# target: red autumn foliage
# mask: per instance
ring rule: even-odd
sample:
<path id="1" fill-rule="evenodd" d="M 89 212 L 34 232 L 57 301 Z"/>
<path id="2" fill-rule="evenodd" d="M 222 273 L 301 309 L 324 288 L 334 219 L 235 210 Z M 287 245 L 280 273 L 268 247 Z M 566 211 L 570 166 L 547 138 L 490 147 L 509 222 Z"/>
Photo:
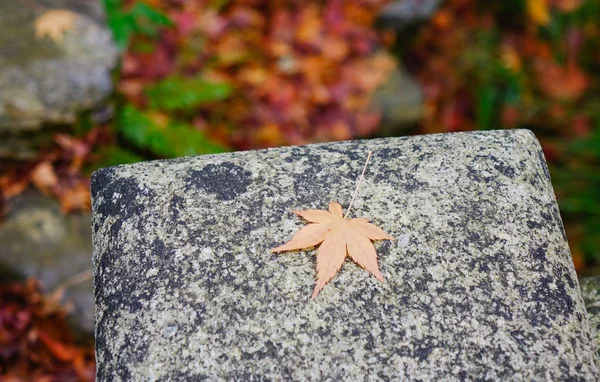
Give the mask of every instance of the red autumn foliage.
<path id="1" fill-rule="evenodd" d="M 93 381 L 95 376 L 94 350 L 92 345 L 75 344 L 70 334 L 71 330 L 66 320 L 66 313 L 57 300 L 43 295 L 35 281 L 31 280 L 25 283 L 17 283 L 0 285 L 0 381 Z"/>
<path id="2" fill-rule="evenodd" d="M 600 125 L 599 93 L 600 31 L 598 24 L 600 5 L 596 0 L 509 0 L 498 2 L 479 0 L 447 0 L 402 54 L 404 61 L 423 86 L 426 106 L 426 113 L 420 132 L 431 133 L 465 130 L 508 128 L 525 128 L 533 130 L 540 140 L 552 174 L 552 179 L 568 234 L 577 271 L 597 274 L 599 268 L 590 271 L 586 264 L 599 263 L 600 235 L 598 220 L 600 213 L 599 193 Z"/>
<path id="3" fill-rule="evenodd" d="M 20 194 L 31 185 L 43 193 L 50 195 L 58 199 L 61 204 L 61 208 L 64 213 L 82 211 L 88 211 L 90 207 L 89 178 L 83 171 L 85 166 L 94 161 L 98 157 L 91 152 L 94 146 L 105 144 L 112 139 L 106 129 L 96 128 L 81 138 L 77 138 L 63 134 L 55 134 L 53 146 L 41 154 L 36 161 L 25 163 L 13 164 L 0 174 L 0 207 L 12 198 Z"/>
<path id="4" fill-rule="evenodd" d="M 332 0 L 324 2 L 282 2 L 262 0 L 234 0 L 221 7 L 214 7 L 205 1 L 149 2 L 175 22 L 174 27 L 165 29 L 151 52 L 138 52 L 135 47 L 147 40 L 139 37 L 125 55 L 120 90 L 130 102 L 141 108 L 147 106 L 144 87 L 162 78 L 175 74 L 189 77 L 200 76 L 206 79 L 231 84 L 235 93 L 229 100 L 191 111 L 213 139 L 235 149 L 241 149 L 345 139 L 369 135 L 375 131 L 379 120 L 377 111 L 370 106 L 370 100 L 375 88 L 384 83 L 395 64 L 389 55 L 378 49 L 383 41 L 373 27 L 374 19 L 385 0 Z"/>

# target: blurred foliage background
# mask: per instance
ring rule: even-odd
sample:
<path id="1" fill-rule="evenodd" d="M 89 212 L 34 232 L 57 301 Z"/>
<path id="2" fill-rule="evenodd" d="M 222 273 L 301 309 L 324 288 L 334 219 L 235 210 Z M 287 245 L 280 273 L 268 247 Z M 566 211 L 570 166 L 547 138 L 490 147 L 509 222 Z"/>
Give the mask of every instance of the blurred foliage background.
<path id="1" fill-rule="evenodd" d="M 113 164 L 156 157 L 167 157 L 372 136 L 377 133 L 378 115 L 369 102 L 375 89 L 386 81 L 395 64 L 389 53 L 397 57 L 420 82 L 425 94 L 425 116 L 422 122 L 403 133 L 414 134 L 525 127 L 534 131 L 543 144 L 570 241 L 576 267 L 580 273 L 599 273 L 600 249 L 600 2 L 593 0 L 506 0 L 498 3 L 481 0 L 447 0 L 427 24 L 400 36 L 376 27 L 375 16 L 386 0 L 301 2 L 291 1 L 213 1 L 206 5 L 188 1 L 140 1 L 104 0 L 111 28 L 118 43 L 126 52 L 118 77 L 117 119 L 110 125 L 118 140 L 114 146 L 101 148 L 105 158 L 95 165 Z"/>
<path id="2" fill-rule="evenodd" d="M 541 141 L 551 172 L 553 182 L 567 231 L 576 268 L 580 274 L 597 274 L 600 255 L 600 26 L 600 2 L 593 0 L 510 0 L 499 2 L 467 0 L 450 0 L 436 13 L 431 23 L 418 32 L 414 40 L 398 44 L 401 57 L 417 76 L 425 89 L 427 113 L 419 131 L 424 133 L 480 129 L 517 128 L 531 129 Z"/>
<path id="3" fill-rule="evenodd" d="M 117 91 L 109 102 L 112 117 L 99 124 L 84 114 L 75 128 L 56 137 L 55 143 L 35 161 L 11 166 L 0 179 L 4 201 L 22 192 L 30 184 L 60 199 L 64 212 L 89 209 L 88 175 L 98 167 L 161 158 L 366 137 L 494 129 L 531 128 L 542 142 L 567 229 L 576 268 L 580 274 L 600 273 L 600 45 L 600 3 L 596 0 L 505 0 L 499 3 L 480 0 L 445 0 L 429 21 L 399 33 L 381 27 L 376 17 L 389 0 L 277 1 L 273 0 L 102 0 L 115 42 L 124 53 L 114 76 Z M 381 129 L 380 112 L 372 103 L 374 92 L 388 80 L 399 63 L 418 81 L 424 96 L 424 116 L 419 123 L 392 132 Z"/>
<path id="4" fill-rule="evenodd" d="M 568 235 L 575 266 L 580 275 L 600 275 L 600 22 L 599 0 L 445 0 L 429 20 L 396 32 L 376 17 L 389 0 L 102 0 L 113 37 L 123 56 L 113 76 L 115 90 L 102 119 L 83 112 L 76 125 L 57 133 L 35 160 L 0 161 L 0 217 L 8 202 L 31 186 L 59 200 L 63 213 L 90 210 L 89 176 L 96 168 L 153 159 L 368 137 L 514 128 L 531 129 L 542 143 Z M 0 293 L 0 341 L 5 346 L 0 353 L 0 373 L 6 360 L 19 359 L 16 374 L 25 375 L 30 371 L 72 378 L 93 379 L 93 353 L 89 345 L 80 348 L 64 331 L 47 329 L 67 325 L 56 297 L 42 295 L 36 282 L 4 286 Z M 400 66 L 416 79 L 424 97 L 420 121 L 393 129 L 383 128 L 382 112 L 373 101 L 377 89 L 389 82 Z M 58 37 L 67 26 L 49 26 Z M 61 13 L 64 22 L 72 22 L 70 14 Z"/>

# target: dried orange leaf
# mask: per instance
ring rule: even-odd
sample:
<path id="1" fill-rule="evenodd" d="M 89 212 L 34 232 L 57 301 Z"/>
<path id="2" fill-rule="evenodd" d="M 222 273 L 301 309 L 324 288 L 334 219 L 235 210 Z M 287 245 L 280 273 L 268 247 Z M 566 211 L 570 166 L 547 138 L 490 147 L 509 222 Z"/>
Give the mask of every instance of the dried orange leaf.
<path id="1" fill-rule="evenodd" d="M 317 223 L 321 223 L 329 221 L 335 220 L 335 218 L 330 212 L 321 210 L 315 210 L 295 211 L 293 210 L 292 212 L 300 216 L 306 220 L 310 222 Z"/>
<path id="2" fill-rule="evenodd" d="M 58 178 L 51 163 L 48 161 L 43 161 L 36 166 L 32 171 L 30 177 L 33 184 L 40 190 L 45 193 L 50 192 L 58 183 Z"/>
<path id="3" fill-rule="evenodd" d="M 64 39 L 64 33 L 73 29 L 74 21 L 77 16 L 75 13 L 64 9 L 57 9 L 55 10 L 50 10 L 45 12 L 34 21 L 35 33 L 37 38 L 41 38 L 48 36 L 58 44 L 62 44 Z"/>
<path id="4" fill-rule="evenodd" d="M 314 299 L 323 287 L 330 281 L 341 268 L 348 254 L 354 261 L 381 281 L 383 281 L 383 277 L 378 267 L 377 254 L 371 240 L 394 240 L 394 238 L 364 218 L 347 219 L 343 217 L 341 204 L 332 201 L 329 206 L 329 211 L 317 210 L 292 211 L 312 223 L 301 229 L 289 242 L 270 250 L 274 252 L 279 252 L 303 249 L 321 244 L 317 251 L 317 281 L 312 295 Z"/>

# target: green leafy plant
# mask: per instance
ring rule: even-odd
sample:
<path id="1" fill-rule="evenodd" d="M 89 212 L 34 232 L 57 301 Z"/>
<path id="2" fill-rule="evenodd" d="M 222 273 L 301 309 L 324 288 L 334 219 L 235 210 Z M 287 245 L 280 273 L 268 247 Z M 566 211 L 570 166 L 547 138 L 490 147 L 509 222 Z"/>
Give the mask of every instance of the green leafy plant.
<path id="1" fill-rule="evenodd" d="M 226 99 L 231 94 L 232 88 L 227 84 L 209 82 L 199 77 L 186 79 L 174 73 L 170 76 L 147 85 L 143 94 L 149 109 L 143 110 L 131 104 L 124 104 L 112 126 L 115 132 L 136 150 L 146 154 L 150 153 L 159 157 L 171 157 L 221 152 L 226 151 L 224 147 L 213 142 L 201 131 L 196 129 L 187 122 L 178 120 L 167 114 L 160 114 L 157 110 L 169 113 L 177 112 L 182 113 L 195 111 L 205 103 Z M 128 6 L 124 0 L 103 0 L 109 24 L 116 42 L 121 49 L 147 50 L 157 38 L 161 29 L 173 25 L 170 19 L 163 13 L 142 1 L 137 1 Z M 100 153 L 104 165 L 135 162 L 145 158 L 138 153 L 116 146 L 110 146 Z M 136 36 L 135 43 L 130 42 Z M 159 114 L 164 118 L 155 118 Z"/>
<path id="2" fill-rule="evenodd" d="M 185 110 L 191 110 L 207 102 L 223 100 L 230 96 L 232 89 L 230 85 L 223 83 L 212 83 L 200 78 L 184 78 L 177 76 L 172 76 L 152 84 L 146 88 L 146 93 L 149 102 L 150 108 L 168 111 Z"/>
<path id="3" fill-rule="evenodd" d="M 580 243 L 582 251 L 589 257 L 596 258 L 600 255 L 598 251 L 598 243 L 600 243 L 600 114 L 596 120 L 597 127 L 593 134 L 585 138 L 579 139 L 570 144 L 565 154 L 568 158 L 561 167 L 553 166 L 552 171 L 553 180 L 556 185 L 559 196 L 559 202 L 561 211 L 567 221 L 571 221 L 579 226 L 581 236 Z"/>
<path id="4" fill-rule="evenodd" d="M 90 170 L 90 172 L 103 167 L 107 167 L 124 164 L 134 163 L 146 160 L 144 157 L 130 150 L 121 147 L 117 145 L 110 145 L 101 148 L 98 150 L 98 154 L 101 158 L 98 162 L 94 163 Z"/>
<path id="5" fill-rule="evenodd" d="M 138 34 L 153 37 L 158 34 L 160 28 L 173 25 L 171 21 L 167 16 L 151 7 L 147 4 L 140 2 L 136 2 L 130 9 L 126 10 L 122 0 L 102 0 L 106 11 L 108 23 L 113 35 L 114 40 L 121 49 L 125 49 L 128 45 L 132 34 Z"/>
<path id="6" fill-rule="evenodd" d="M 164 124 L 158 123 L 146 112 L 142 111 L 131 105 L 126 105 L 122 110 L 117 124 L 119 131 L 123 138 L 138 148 L 150 151 L 156 155 L 162 157 L 175 157 L 182 156 L 224 152 L 227 148 L 210 141 L 203 132 L 184 122 L 173 120 L 167 120 Z"/>

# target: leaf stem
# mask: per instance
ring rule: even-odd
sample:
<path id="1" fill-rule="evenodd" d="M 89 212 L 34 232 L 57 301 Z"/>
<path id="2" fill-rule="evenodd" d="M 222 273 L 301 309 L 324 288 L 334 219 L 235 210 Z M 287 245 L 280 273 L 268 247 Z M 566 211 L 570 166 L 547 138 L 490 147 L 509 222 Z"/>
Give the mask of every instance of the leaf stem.
<path id="1" fill-rule="evenodd" d="M 76 285 L 84 282 L 89 280 L 93 278 L 93 273 L 92 269 L 88 269 L 90 270 L 83 271 L 71 276 L 61 283 L 55 287 L 51 294 L 54 295 L 58 295 L 70 288 Z"/>
<path id="2" fill-rule="evenodd" d="M 345 220 L 347 217 L 349 213 L 355 199 L 358 193 L 359 188 L 363 180 L 365 172 L 371 156 L 372 155 L 372 151 L 368 151 L 368 156 L 366 161 L 362 172 L 357 185 L 353 196 L 349 206 L 343 219 Z"/>

